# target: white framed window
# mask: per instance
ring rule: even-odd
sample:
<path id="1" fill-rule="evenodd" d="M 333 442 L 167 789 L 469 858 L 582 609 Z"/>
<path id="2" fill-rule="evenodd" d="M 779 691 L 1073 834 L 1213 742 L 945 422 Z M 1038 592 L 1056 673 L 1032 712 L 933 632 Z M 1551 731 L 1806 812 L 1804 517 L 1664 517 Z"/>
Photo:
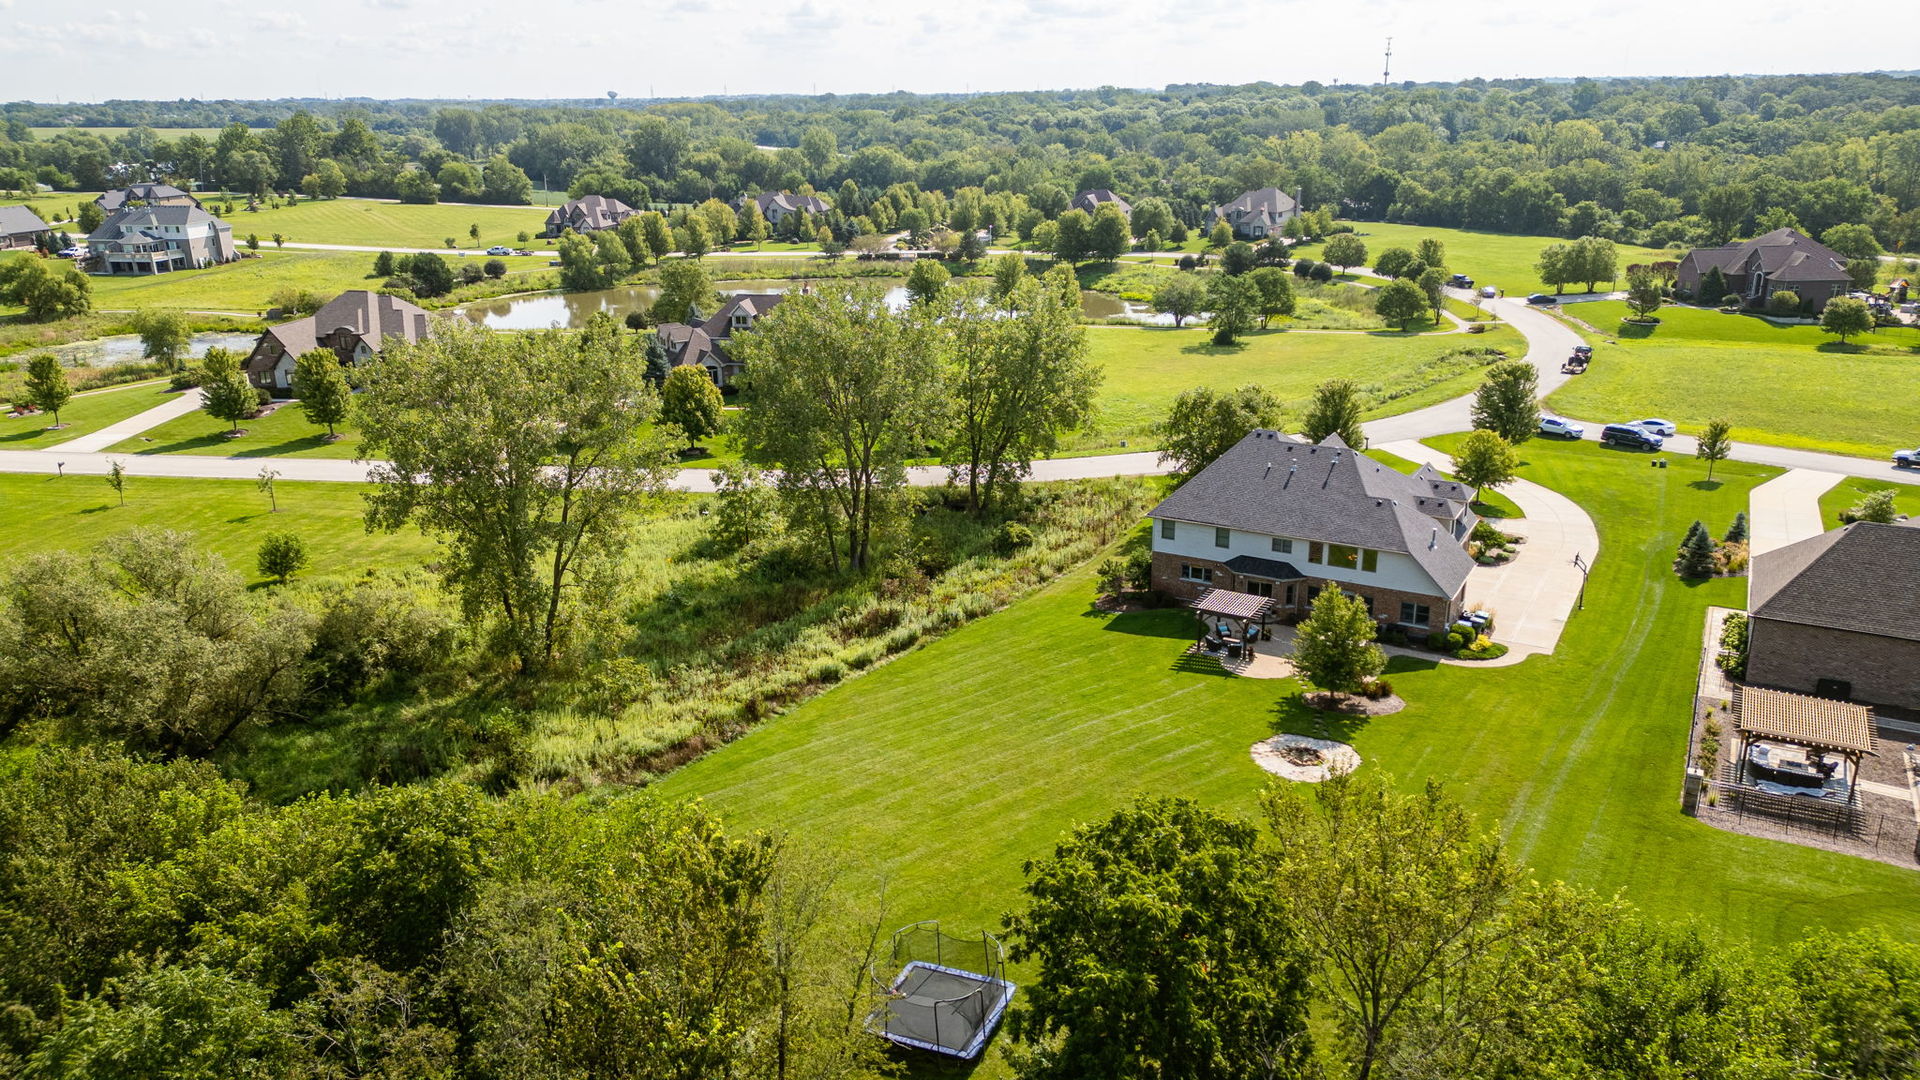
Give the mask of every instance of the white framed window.
<path id="1" fill-rule="evenodd" d="M 1214 531 L 1214 546 L 1218 548 L 1226 548 L 1230 547 L 1231 537 L 1231 530 L 1223 527 L 1216 527 Z"/>
<path id="2" fill-rule="evenodd" d="M 1407 625 L 1420 626 L 1429 626 L 1431 619 L 1430 608 L 1426 605 L 1409 602 L 1402 602 L 1400 609 L 1400 622 Z"/>
<path id="3" fill-rule="evenodd" d="M 1182 564 L 1181 569 L 1181 580 L 1211 584 L 1213 577 L 1213 569 L 1208 567 Z"/>
<path id="4" fill-rule="evenodd" d="M 1171 519 L 1162 519 L 1160 523 L 1160 535 L 1162 539 L 1171 540 L 1176 538 L 1176 522 Z"/>
<path id="5" fill-rule="evenodd" d="M 1291 554 L 1293 549 L 1293 541 L 1288 538 L 1271 538 L 1271 550 L 1276 553 Z"/>

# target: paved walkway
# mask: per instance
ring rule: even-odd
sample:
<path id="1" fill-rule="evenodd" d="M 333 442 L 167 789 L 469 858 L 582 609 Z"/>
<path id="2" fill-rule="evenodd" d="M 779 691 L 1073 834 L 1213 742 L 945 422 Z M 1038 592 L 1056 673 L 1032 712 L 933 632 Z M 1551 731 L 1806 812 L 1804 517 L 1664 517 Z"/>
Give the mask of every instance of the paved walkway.
<path id="1" fill-rule="evenodd" d="M 36 453 L 65 455 L 88 454 L 100 451 L 175 418 L 195 411 L 201 407 L 201 390 L 194 388 L 183 392 L 170 400 L 133 416 L 63 443 L 41 449 Z"/>
<path id="2" fill-rule="evenodd" d="M 1837 484 L 1841 478 L 1839 474 L 1803 469 L 1794 469 L 1754 488 L 1750 495 L 1749 524 L 1751 555 L 1756 556 L 1825 532 L 1819 505 L 1819 498 Z"/>
<path id="3" fill-rule="evenodd" d="M 1581 590 L 1585 575 L 1571 562 L 1576 553 L 1590 566 L 1600 551 L 1597 530 L 1587 513 L 1567 497 L 1530 481 L 1517 480 L 1501 490 L 1523 510 L 1524 519 L 1498 521 L 1499 529 L 1527 537 L 1517 560 L 1501 566 L 1475 566 L 1465 586 L 1468 607 L 1490 609 L 1496 613 L 1496 639 L 1510 646 L 1505 660 L 1511 664 L 1529 655 L 1553 652 Z M 1450 464 L 1447 456 L 1422 444 L 1410 441 L 1387 444 L 1381 450 L 1443 469 Z"/>

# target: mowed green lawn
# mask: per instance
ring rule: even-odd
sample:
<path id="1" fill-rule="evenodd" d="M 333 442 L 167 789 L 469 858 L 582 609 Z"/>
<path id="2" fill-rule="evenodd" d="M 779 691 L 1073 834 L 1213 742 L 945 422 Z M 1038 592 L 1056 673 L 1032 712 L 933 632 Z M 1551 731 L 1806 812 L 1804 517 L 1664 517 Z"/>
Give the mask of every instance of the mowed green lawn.
<path id="1" fill-rule="evenodd" d="M 271 531 L 292 531 L 306 540 L 312 561 L 307 574 L 358 574 L 366 568 L 416 566 L 429 561 L 435 546 L 412 527 L 393 533 L 366 533 L 363 522 L 363 486 L 357 484 L 280 482 L 275 486 L 280 512 L 270 514 L 268 499 L 251 480 L 199 480 L 142 477 L 137 460 L 128 464 L 125 507 L 101 476 L 0 475 L 0 556 L 9 559 L 28 552 L 59 549 L 84 549 L 106 537 L 141 526 L 191 532 L 249 581 L 259 580 L 255 560 L 260 541 Z"/>
<path id="2" fill-rule="evenodd" d="M 1471 391 L 1484 369 L 1470 365 L 1431 366 L 1433 359 L 1460 347 L 1481 346 L 1501 348 L 1516 356 L 1525 353 L 1524 341 L 1504 326 L 1483 334 L 1405 335 L 1393 332 L 1341 333 L 1282 331 L 1254 332 L 1240 346 L 1214 347 L 1205 328 L 1129 327 L 1088 327 L 1091 360 L 1104 369 L 1098 433 L 1078 436 L 1071 445 L 1077 451 L 1106 448 L 1123 437 L 1135 448 L 1150 446 L 1149 429 L 1161 420 L 1180 391 L 1203 385 L 1225 390 L 1253 382 L 1276 394 L 1296 414 L 1318 383 L 1337 377 L 1353 379 L 1375 400 L 1371 416 L 1405 412 Z"/>
<path id="3" fill-rule="evenodd" d="M 1236 813 L 1253 814 L 1268 777 L 1251 763 L 1248 748 L 1276 730 L 1318 731 L 1317 717 L 1298 703 L 1293 683 L 1233 678 L 1183 652 L 1192 638 L 1192 616 L 1179 610 L 1107 615 L 1092 610 L 1092 572 L 1083 569 L 1030 598 L 830 691 L 662 780 L 656 790 L 669 799 L 702 798 L 737 828 L 783 829 L 809 858 L 842 863 L 851 900 L 871 901 L 884 884 L 890 924 L 937 917 L 959 932 L 994 926 L 1019 899 L 1023 861 L 1047 855 L 1064 830 L 1105 816 L 1140 792 L 1187 795 Z M 1388 673 L 1407 710 L 1375 721 L 1329 720 L 1327 730 L 1408 786 L 1439 778 L 1541 875 L 1627 898 L 1658 917 L 1698 920 L 1765 944 L 1794 940 L 1811 927 L 1881 927 L 1900 937 L 1920 933 L 1920 875 L 1903 868 L 1717 831 L 1679 814 L 1679 788 L 1705 607 L 1742 603 L 1744 580 L 1683 585 L 1668 570 L 1674 543 L 1694 518 L 1719 529 L 1747 504 L 1749 488 L 1777 471 L 1723 462 L 1713 484 L 1691 459 L 1651 473 L 1640 458 L 1587 444 L 1539 444 L 1525 445 L 1523 475 L 1572 496 L 1595 516 L 1602 540 L 1584 611 L 1575 613 L 1555 655 L 1500 669 L 1396 659 Z"/>
<path id="4" fill-rule="evenodd" d="M 1476 286 L 1493 285 L 1509 296 L 1555 290 L 1541 282 L 1535 267 L 1542 249 L 1551 244 L 1566 241 L 1563 237 L 1519 235 L 1363 221 L 1348 222 L 1367 246 L 1370 259 L 1389 247 L 1416 249 L 1420 239 L 1431 237 L 1445 244 L 1448 272 L 1464 273 L 1475 279 Z M 1675 256 L 1663 250 L 1615 244 L 1621 276 L 1629 264 L 1671 259 Z M 1303 255 L 1318 260 L 1321 247 L 1316 245 L 1301 248 Z M 1584 290 L 1584 282 L 1568 290 Z"/>
<path id="5" fill-rule="evenodd" d="M 164 381 L 133 384 L 126 387 L 77 395 L 60 411 L 61 430 L 50 430 L 55 418 L 45 413 L 17 417 L 0 413 L 0 450 L 28 450 L 54 446 L 100 429 L 171 400 Z"/>
<path id="6" fill-rule="evenodd" d="M 1737 440 L 1876 458 L 1913 445 L 1920 432 L 1920 331 L 1886 328 L 1842 346 L 1812 325 L 1779 326 L 1758 318 L 1693 308 L 1662 308 L 1658 326 L 1626 336 L 1618 319 L 1627 312 L 1622 302 L 1602 301 L 1569 305 L 1565 311 L 1601 330 L 1591 368 L 1549 397 L 1552 409 L 1596 423 L 1650 415 L 1668 418 L 1695 433 L 1711 418 L 1731 419 Z"/>
<path id="7" fill-rule="evenodd" d="M 187 270 L 155 275 L 95 275 L 91 277 L 95 306 L 106 310 L 160 307 L 201 311 L 260 312 L 270 307 L 276 292 L 288 288 L 311 290 L 328 299 L 347 289 L 378 289 L 385 280 L 371 275 L 374 253 L 277 250 L 264 240 L 258 257 L 200 270 Z M 548 257 L 505 257 L 511 275 L 547 270 Z M 470 254 L 465 259 L 450 254 L 449 261 L 456 266 L 476 258 Z"/>
<path id="8" fill-rule="evenodd" d="M 1889 489 L 1895 491 L 1895 510 L 1911 517 L 1920 517 L 1920 485 L 1848 476 L 1819 499 L 1822 524 L 1827 528 L 1834 528 L 1841 524 L 1839 517 L 1840 513 L 1860 503 L 1868 494 Z"/>
<path id="9" fill-rule="evenodd" d="M 264 243 L 272 233 L 280 233 L 290 242 L 405 248 L 444 248 L 446 238 L 453 237 L 460 249 L 483 251 L 493 245 L 519 246 L 518 233 L 527 232 L 536 245 L 546 243 L 537 239 L 551 208 L 533 206 L 508 208 L 447 203 L 422 205 L 344 198 L 316 201 L 303 199 L 271 209 L 249 212 L 239 209 L 228 219 L 237 237 L 258 233 Z M 482 232 L 477 242 L 469 234 L 470 226 L 478 224 Z"/>
<path id="10" fill-rule="evenodd" d="M 228 436 L 234 425 L 199 410 L 183 415 L 108 448 L 108 452 L 141 455 L 189 454 L 240 457 L 292 457 L 350 459 L 356 456 L 361 440 L 360 433 L 351 426 L 337 430 L 345 437 L 333 442 L 325 441 L 326 428 L 308 423 L 298 403 L 283 403 L 269 414 L 240 422 L 238 427 L 247 434 L 236 437 Z"/>

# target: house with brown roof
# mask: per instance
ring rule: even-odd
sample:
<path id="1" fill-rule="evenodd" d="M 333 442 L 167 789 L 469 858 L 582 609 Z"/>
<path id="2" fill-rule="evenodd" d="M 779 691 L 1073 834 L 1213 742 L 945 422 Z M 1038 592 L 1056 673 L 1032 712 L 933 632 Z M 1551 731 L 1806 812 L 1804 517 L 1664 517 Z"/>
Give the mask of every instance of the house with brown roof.
<path id="1" fill-rule="evenodd" d="M 31 210 L 25 206 L 0 206 L 0 250 L 34 247 L 38 237 L 50 231 L 50 227 Z"/>
<path id="2" fill-rule="evenodd" d="M 1131 208 L 1129 203 L 1108 189 L 1090 189 L 1076 193 L 1070 203 L 1069 209 L 1079 209 L 1090 215 L 1095 214 L 1102 205 L 1115 205 L 1124 214 L 1130 216 Z"/>
<path id="3" fill-rule="evenodd" d="M 804 212 L 811 216 L 823 215 L 832 208 L 825 200 L 815 194 L 799 195 L 787 192 L 764 192 L 751 197 L 768 223 L 774 225 L 793 213 Z M 744 195 L 734 201 L 735 210 L 744 210 L 749 198 Z"/>
<path id="4" fill-rule="evenodd" d="M 1920 708 L 1920 526 L 1858 522 L 1758 555 L 1752 560 L 1749 584 L 1749 645 L 1746 678 L 1749 683 L 1811 694 L 1907 708 Z"/>
<path id="5" fill-rule="evenodd" d="M 558 237 L 568 230 L 581 233 L 614 228 L 637 212 L 626 204 L 616 199 L 599 195 L 588 195 L 570 201 L 552 211 L 546 221 L 542 235 L 546 237 Z"/>
<path id="6" fill-rule="evenodd" d="M 1290 196 L 1273 186 L 1247 192 L 1233 201 L 1214 208 L 1207 216 L 1206 227 L 1210 230 L 1219 221 L 1227 221 L 1236 237 L 1251 240 L 1280 235 L 1285 223 L 1298 215 L 1300 204 L 1298 196 Z"/>
<path id="7" fill-rule="evenodd" d="M 1695 295 L 1700 303 L 1717 304 L 1721 297 L 1696 296 L 1709 270 L 1718 267 L 1726 281 L 1728 293 L 1740 296 L 1748 308 L 1763 308 L 1774 292 L 1791 290 L 1816 313 L 1833 297 L 1846 295 L 1853 287 L 1844 256 L 1793 229 L 1782 228 L 1748 240 L 1719 247 L 1693 249 L 1677 264 L 1676 286 Z"/>
<path id="8" fill-rule="evenodd" d="M 345 366 L 358 366 L 387 346 L 399 342 L 413 343 L 424 339 L 433 329 L 429 315 L 423 308 L 397 297 L 365 290 L 348 290 L 320 308 L 314 315 L 273 326 L 260 336 L 243 367 L 251 383 L 277 397 L 292 396 L 291 377 L 298 356 L 323 348 L 332 350 Z"/>
<path id="9" fill-rule="evenodd" d="M 695 366 L 704 369 L 719 387 L 726 388 L 744 371 L 744 365 L 730 354 L 727 347 L 732 335 L 750 330 L 756 321 L 774 308 L 783 298 L 783 294 L 742 294 L 729 297 L 712 317 L 701 319 L 696 309 L 692 323 L 663 323 L 655 329 L 672 366 Z"/>
<path id="10" fill-rule="evenodd" d="M 1216 589 L 1271 599 L 1262 616 L 1280 619 L 1304 615 L 1314 597 L 1325 588 L 1337 588 L 1366 601 L 1378 624 L 1417 633 L 1448 627 L 1465 612 L 1465 584 L 1475 564 L 1463 547 L 1478 519 L 1469 508 L 1472 491 L 1426 466 L 1409 475 L 1367 458 L 1333 435 L 1315 444 L 1273 430 L 1255 429 L 1152 509 L 1152 585 L 1160 592 L 1191 602 Z"/>
<path id="11" fill-rule="evenodd" d="M 123 208 L 129 203 L 141 203 L 158 206 L 186 206 L 201 207 L 199 200 L 186 191 L 164 183 L 153 182 L 132 184 L 124 188 L 104 192 L 93 201 L 107 214 L 111 214 Z"/>

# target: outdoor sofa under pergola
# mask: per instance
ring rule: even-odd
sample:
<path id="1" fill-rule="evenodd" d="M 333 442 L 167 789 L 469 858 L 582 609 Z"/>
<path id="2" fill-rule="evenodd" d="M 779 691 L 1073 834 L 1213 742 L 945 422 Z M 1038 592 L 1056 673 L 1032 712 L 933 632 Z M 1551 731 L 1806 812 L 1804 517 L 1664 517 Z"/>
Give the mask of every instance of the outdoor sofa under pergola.
<path id="1" fill-rule="evenodd" d="M 1222 635 L 1230 656 L 1236 656 L 1257 633 L 1256 628 L 1263 621 L 1274 605 L 1273 598 L 1221 589 L 1208 589 L 1189 603 L 1201 626 L 1199 638 L 1203 642 L 1216 636 L 1215 631 L 1224 625 L 1222 619 L 1237 626 L 1238 634 Z"/>
<path id="2" fill-rule="evenodd" d="M 1739 750 L 1720 789 L 1738 797 L 1748 809 L 1797 813 L 1823 807 L 1835 818 L 1850 819 L 1858 804 L 1861 759 L 1877 753 L 1872 709 L 1864 705 L 1747 685 L 1736 687 L 1732 704 Z"/>

